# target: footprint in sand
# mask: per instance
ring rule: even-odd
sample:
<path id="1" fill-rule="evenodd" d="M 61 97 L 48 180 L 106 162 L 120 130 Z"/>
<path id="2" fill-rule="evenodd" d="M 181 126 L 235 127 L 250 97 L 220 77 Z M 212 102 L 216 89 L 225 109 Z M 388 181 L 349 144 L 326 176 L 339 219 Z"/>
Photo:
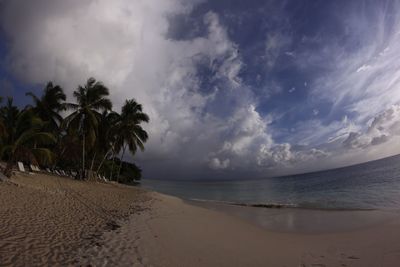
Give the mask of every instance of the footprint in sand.
<path id="1" fill-rule="evenodd" d="M 347 249 L 345 253 L 340 250 L 336 248 L 331 248 L 325 253 L 321 252 L 317 253 L 316 252 L 310 253 L 304 253 L 301 258 L 301 262 L 300 267 L 329 267 L 333 266 L 338 267 L 362 267 L 367 266 L 361 259 L 358 255 L 357 251 L 351 249 Z M 400 252 L 399 255 L 399 262 L 400 260 Z M 398 265 L 393 265 L 393 267 L 396 266 L 398 267 Z"/>
<path id="2" fill-rule="evenodd" d="M 304 253 L 301 258 L 301 262 L 300 266 L 303 267 L 327 267 L 324 263 L 320 262 L 326 257 L 323 255 L 316 255 L 312 253 Z"/>

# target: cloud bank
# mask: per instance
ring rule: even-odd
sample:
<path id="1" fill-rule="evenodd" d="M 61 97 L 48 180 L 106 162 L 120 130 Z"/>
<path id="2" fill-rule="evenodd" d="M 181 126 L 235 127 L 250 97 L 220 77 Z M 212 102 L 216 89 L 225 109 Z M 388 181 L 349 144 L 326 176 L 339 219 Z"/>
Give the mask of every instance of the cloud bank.
<path id="1" fill-rule="evenodd" d="M 86 0 L 81 1 L 41 0 L 31 2 L 15 0 L 1 2 L 1 24 L 7 38 L 8 48 L 6 62 L 14 76 L 29 84 L 42 84 L 49 80 L 59 82 L 70 96 L 75 88 L 90 76 L 100 79 L 111 89 L 111 96 L 117 110 L 126 98 L 134 97 L 143 104 L 152 121 L 146 127 L 151 137 L 144 152 L 134 156 L 144 169 L 146 177 L 183 179 L 216 177 L 221 178 L 258 177 L 340 166 L 397 153 L 399 149 L 393 149 L 393 144 L 397 144 L 400 133 L 399 116 L 399 81 L 400 29 L 397 17 L 389 19 L 388 10 L 398 10 L 397 6 L 380 5 L 372 14 L 372 7 L 360 11 L 355 7 L 349 6 L 343 20 L 337 17 L 344 29 L 336 34 L 346 37 L 333 43 L 333 36 L 323 36 L 317 28 L 311 35 L 295 36 L 287 21 L 278 24 L 271 30 L 266 30 L 252 46 L 246 45 L 232 34 L 235 30 L 227 18 L 242 18 L 237 14 L 222 13 L 213 7 L 196 13 L 199 6 L 207 6 L 207 1 L 155 0 L 129 1 Z M 193 18 L 195 12 L 197 17 L 188 27 L 192 31 L 188 38 L 178 38 L 172 35 L 174 24 L 170 22 L 176 17 Z M 300 83 L 288 86 L 276 72 L 285 68 L 304 75 Z M 290 109 L 277 108 L 265 112 L 264 107 L 279 102 L 282 98 L 299 102 Z M 260 55 L 257 60 L 247 57 L 251 53 Z M 257 79 L 249 78 L 252 72 L 257 72 Z M 308 75 L 316 68 L 321 68 L 315 75 Z M 301 118 L 295 117 L 302 113 L 309 114 Z M 292 123 L 290 117 L 297 118 Z"/>

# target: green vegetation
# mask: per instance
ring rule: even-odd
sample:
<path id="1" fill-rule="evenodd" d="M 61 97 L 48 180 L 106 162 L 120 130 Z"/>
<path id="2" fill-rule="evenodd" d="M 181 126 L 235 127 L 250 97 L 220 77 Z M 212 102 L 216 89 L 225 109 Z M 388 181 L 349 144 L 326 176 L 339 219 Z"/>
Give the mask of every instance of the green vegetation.
<path id="1" fill-rule="evenodd" d="M 133 99 L 126 100 L 119 113 L 112 110 L 112 104 L 109 98 L 109 89 L 103 84 L 93 78 L 89 78 L 84 86 L 79 86 L 73 93 L 76 102 L 66 102 L 67 98 L 61 87 L 50 82 L 45 87 L 40 98 L 31 92 L 25 94 L 33 99 L 33 104 L 20 109 L 14 105 L 11 96 L 0 108 L 0 157 L 7 165 L 0 170 L 9 178 L 12 174 L 12 169 L 18 160 L 28 164 L 38 165 L 43 168 L 68 170 L 77 173 L 76 179 L 94 179 L 100 175 L 119 182 L 130 183 L 140 179 L 142 170 L 132 163 L 125 162 L 124 158 L 127 151 L 134 155 L 138 148 L 144 151 L 144 144 L 148 138 L 147 133 L 140 124 L 150 122 L 147 114 L 143 112 L 143 107 Z"/>

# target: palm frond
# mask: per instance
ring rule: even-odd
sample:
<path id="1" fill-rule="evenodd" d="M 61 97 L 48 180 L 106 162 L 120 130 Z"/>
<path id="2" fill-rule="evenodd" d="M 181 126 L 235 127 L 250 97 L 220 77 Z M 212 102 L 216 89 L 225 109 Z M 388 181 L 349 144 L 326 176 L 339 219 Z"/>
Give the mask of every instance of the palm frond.
<path id="1" fill-rule="evenodd" d="M 112 108 L 112 104 L 110 100 L 105 98 L 101 98 L 94 102 L 90 105 L 93 109 L 98 110 L 111 110 Z"/>
<path id="2" fill-rule="evenodd" d="M 79 109 L 79 105 L 74 103 L 64 103 L 63 106 L 64 106 L 66 110 L 75 110 Z"/>
<path id="3" fill-rule="evenodd" d="M 33 99 L 33 100 L 36 105 L 40 102 L 40 99 L 32 92 L 28 92 L 24 95 L 29 96 Z"/>
<path id="4" fill-rule="evenodd" d="M 15 142 L 14 146 L 17 148 L 20 146 L 26 145 L 28 143 L 34 143 L 38 145 L 48 145 L 53 144 L 57 141 L 53 134 L 46 132 L 36 132 L 32 128 L 32 130 L 25 131 Z"/>
<path id="5" fill-rule="evenodd" d="M 47 165 L 52 163 L 55 157 L 55 155 L 50 149 L 46 148 L 35 148 L 31 150 L 37 162 L 43 165 Z"/>

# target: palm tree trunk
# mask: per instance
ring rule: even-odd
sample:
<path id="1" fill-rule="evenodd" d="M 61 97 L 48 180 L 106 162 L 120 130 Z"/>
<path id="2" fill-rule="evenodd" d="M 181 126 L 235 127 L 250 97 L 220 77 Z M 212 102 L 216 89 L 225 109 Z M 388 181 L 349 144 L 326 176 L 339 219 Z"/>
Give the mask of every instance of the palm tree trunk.
<path id="1" fill-rule="evenodd" d="M 108 151 L 107 152 L 100 163 L 96 171 L 98 173 L 100 170 L 105 160 L 106 159 L 110 152 L 110 150 Z"/>
<path id="2" fill-rule="evenodd" d="M 92 159 L 90 170 L 90 172 L 92 172 L 94 164 L 94 162 L 96 157 L 97 151 L 95 151 Z"/>
<path id="3" fill-rule="evenodd" d="M 62 157 L 66 150 L 66 148 L 63 148 L 60 153 L 60 159 Z"/>
<path id="4" fill-rule="evenodd" d="M 12 158 L 8 160 L 4 171 L 4 175 L 9 178 L 12 176 L 13 158 L 12 160 Z"/>
<path id="5" fill-rule="evenodd" d="M 114 158 L 115 160 L 115 154 L 116 154 L 114 149 L 113 149 L 112 164 L 111 172 L 110 176 L 110 180 L 112 180 L 113 176 L 113 173 L 115 161 Z"/>
<path id="6" fill-rule="evenodd" d="M 126 143 L 123 147 L 122 155 L 121 156 L 119 168 L 117 178 L 117 182 L 119 182 L 119 179 L 122 165 L 123 159 L 125 153 L 126 147 Z"/>
<path id="7" fill-rule="evenodd" d="M 82 177 L 84 180 L 86 176 L 85 173 L 85 135 L 83 132 L 83 139 L 82 154 Z"/>

